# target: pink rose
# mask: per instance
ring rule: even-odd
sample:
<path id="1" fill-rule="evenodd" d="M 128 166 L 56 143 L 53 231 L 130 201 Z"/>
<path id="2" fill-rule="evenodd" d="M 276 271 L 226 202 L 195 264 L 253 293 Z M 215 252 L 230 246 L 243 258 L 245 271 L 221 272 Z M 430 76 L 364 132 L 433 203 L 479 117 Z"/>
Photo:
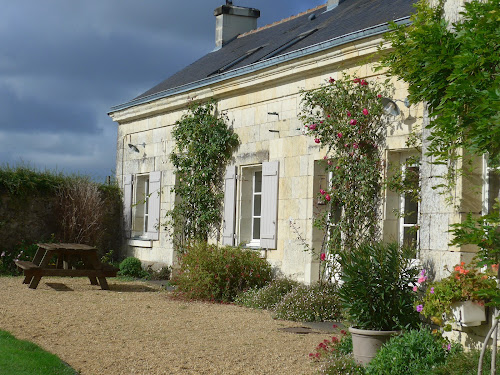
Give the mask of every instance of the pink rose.
<path id="1" fill-rule="evenodd" d="M 325 197 L 326 201 L 330 201 L 331 199 L 330 195 L 328 194 L 326 194 Z"/>
<path id="2" fill-rule="evenodd" d="M 381 98 L 382 96 L 383 95 L 379 94 L 378 93 L 377 98 Z"/>
<path id="3" fill-rule="evenodd" d="M 368 85 L 368 82 L 364 80 L 362 80 L 359 82 L 361 83 L 359 84 L 364 86 Z"/>
<path id="4" fill-rule="evenodd" d="M 326 254 L 325 253 L 321 253 L 320 257 L 321 261 L 325 261 L 326 259 Z"/>
<path id="5" fill-rule="evenodd" d="M 354 80 L 353 78 L 353 83 L 360 83 L 360 79 L 359 78 L 355 78 Z"/>
<path id="6" fill-rule="evenodd" d="M 329 83 L 331 83 L 331 84 L 335 82 L 335 79 L 334 79 L 330 77 L 329 79 Z"/>
<path id="7" fill-rule="evenodd" d="M 356 125 L 357 124 L 357 120 L 353 119 L 351 120 L 350 121 L 350 125 Z"/>
<path id="8" fill-rule="evenodd" d="M 327 193 L 322 189 L 319 190 L 320 194 L 324 195 Z"/>
<path id="9" fill-rule="evenodd" d="M 420 313 L 423 309 L 423 305 L 419 304 L 421 305 L 419 305 L 416 307 L 416 311 Z"/>
<path id="10" fill-rule="evenodd" d="M 315 143 L 320 143 L 320 139 L 316 138 L 314 140 Z"/>
<path id="11" fill-rule="evenodd" d="M 362 112 L 363 112 L 363 115 L 368 115 L 369 113 L 368 109 L 364 108 Z"/>
<path id="12" fill-rule="evenodd" d="M 347 116 L 350 117 L 351 117 L 351 115 L 350 111 L 347 111 Z"/>
<path id="13" fill-rule="evenodd" d="M 317 126 L 316 124 L 311 124 L 309 127 L 310 130 L 315 130 Z"/>
<path id="14" fill-rule="evenodd" d="M 327 162 L 330 167 L 332 164 L 333 164 L 331 160 L 327 160 L 329 161 Z"/>
<path id="15" fill-rule="evenodd" d="M 342 133 L 338 132 L 340 133 L 337 134 L 338 138 L 342 138 Z"/>
<path id="16" fill-rule="evenodd" d="M 357 143 L 353 143 L 353 148 L 358 149 L 358 144 Z"/>
<path id="17" fill-rule="evenodd" d="M 418 288 L 417 286 L 414 286 L 413 289 L 414 292 L 417 292 Z"/>

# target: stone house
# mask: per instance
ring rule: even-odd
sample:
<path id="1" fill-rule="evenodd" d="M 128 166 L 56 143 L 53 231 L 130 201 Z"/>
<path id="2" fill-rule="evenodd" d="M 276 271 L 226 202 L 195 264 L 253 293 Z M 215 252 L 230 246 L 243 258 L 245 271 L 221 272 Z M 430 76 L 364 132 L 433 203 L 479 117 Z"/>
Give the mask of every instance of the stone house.
<path id="1" fill-rule="evenodd" d="M 414 0 L 329 0 L 327 4 L 257 29 L 258 10 L 229 4 L 215 8 L 216 25 L 215 50 L 129 102 L 112 107 L 109 114 L 118 125 L 116 178 L 124 192 L 124 211 L 128 255 L 135 256 L 144 262 L 171 265 L 177 261 L 168 232 L 163 224 L 166 212 L 174 205 L 175 197 L 171 192 L 176 179 L 168 156 L 173 149 L 172 128 L 186 111 L 187 103 L 193 99 L 202 101 L 216 98 L 219 113 L 225 113 L 242 142 L 227 172 L 225 188 L 224 225 L 221 242 L 230 245 L 241 244 L 257 251 L 283 274 L 306 283 L 313 282 L 319 278 L 320 261 L 318 255 L 324 235 L 313 227 L 313 218 L 321 206 L 317 205 L 318 190 L 327 183 L 328 177 L 320 163 L 326 153 L 303 130 L 304 126 L 298 118 L 301 108 L 301 90 L 317 88 L 331 77 L 337 80 L 344 72 L 365 79 L 384 79 L 375 69 L 377 48 L 388 30 L 388 22 L 408 23 Z M 477 174 L 458 183 L 454 191 L 455 205 L 447 205 L 442 196 L 432 189 L 436 177 L 441 171 L 424 161 L 421 168 L 422 198 L 420 203 L 386 190 L 382 223 L 384 240 L 415 241 L 419 244 L 420 257 L 432 267 L 438 276 L 444 265 L 453 265 L 471 259 L 474 249 L 449 248 L 448 224 L 460 221 L 464 212 L 480 212 L 488 201 L 488 183 L 481 191 L 482 175 L 488 172 L 482 160 L 477 160 Z M 394 117 L 394 125 L 387 135 L 386 161 L 395 162 L 403 161 L 417 152 L 407 148 L 405 142 L 410 132 L 421 128 L 426 121 L 424 104 L 405 106 L 407 92 L 404 83 L 394 81 L 395 90 L 391 103 L 399 114 Z M 394 214 L 394 210 L 415 214 L 401 218 Z M 304 251 L 306 244 L 315 249 L 316 253 Z M 419 231 L 409 230 L 418 224 Z"/>

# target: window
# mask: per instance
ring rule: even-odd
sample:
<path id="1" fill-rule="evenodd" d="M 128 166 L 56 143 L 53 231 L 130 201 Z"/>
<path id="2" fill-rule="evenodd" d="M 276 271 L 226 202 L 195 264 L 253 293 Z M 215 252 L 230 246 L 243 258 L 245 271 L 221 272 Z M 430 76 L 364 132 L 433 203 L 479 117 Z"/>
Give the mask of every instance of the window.
<path id="1" fill-rule="evenodd" d="M 418 200 L 412 192 L 411 187 L 415 187 L 419 185 L 420 173 L 418 165 L 406 164 L 411 159 L 407 159 L 403 165 L 402 163 L 402 170 L 404 185 L 410 187 L 409 191 L 400 195 L 400 201 L 399 236 L 400 245 L 416 247 L 418 243 L 419 204 Z"/>
<path id="2" fill-rule="evenodd" d="M 224 206 L 223 239 L 223 244 L 228 245 L 242 244 L 249 247 L 272 249 L 276 249 L 277 217 L 278 182 L 278 161 L 268 162 L 258 165 L 235 167 L 229 167 L 226 172 Z M 235 173 L 239 169 L 239 174 Z"/>
<path id="3" fill-rule="evenodd" d="M 124 185 L 124 213 L 126 236 L 129 238 L 134 238 L 148 240 L 158 240 L 159 236 L 160 195 L 161 188 L 160 184 L 161 172 L 150 172 L 152 173 L 141 175 L 131 175 L 125 176 Z"/>
<path id="4" fill-rule="evenodd" d="M 133 230 L 132 236 L 137 237 L 146 238 L 147 228 L 148 228 L 149 208 L 149 194 L 150 196 L 149 187 L 149 174 L 147 175 L 143 175 L 137 176 L 137 182 L 134 190 L 134 199 L 132 209 L 132 232 Z"/>
<path id="5" fill-rule="evenodd" d="M 499 198 L 500 184 L 500 169 L 495 169 L 487 166 L 487 159 L 485 156 L 484 161 L 485 168 L 484 172 L 483 197 L 483 214 L 486 214 L 492 212 L 495 200 Z"/>

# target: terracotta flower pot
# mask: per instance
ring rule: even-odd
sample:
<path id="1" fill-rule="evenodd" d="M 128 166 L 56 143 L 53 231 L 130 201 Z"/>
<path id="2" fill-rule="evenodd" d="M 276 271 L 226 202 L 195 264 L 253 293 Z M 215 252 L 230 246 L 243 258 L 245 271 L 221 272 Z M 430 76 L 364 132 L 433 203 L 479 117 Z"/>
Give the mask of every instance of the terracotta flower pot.
<path id="1" fill-rule="evenodd" d="M 374 358 L 381 346 L 393 336 L 400 334 L 400 331 L 389 331 L 367 330 L 350 327 L 349 330 L 352 336 L 353 350 L 353 354 L 354 358 L 359 364 L 366 365 Z"/>

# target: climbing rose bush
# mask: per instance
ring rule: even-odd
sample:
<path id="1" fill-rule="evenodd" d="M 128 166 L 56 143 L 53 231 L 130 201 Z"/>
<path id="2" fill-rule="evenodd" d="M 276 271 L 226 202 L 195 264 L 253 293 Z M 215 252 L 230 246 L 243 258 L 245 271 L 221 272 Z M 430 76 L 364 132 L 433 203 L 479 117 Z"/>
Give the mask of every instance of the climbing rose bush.
<path id="1" fill-rule="evenodd" d="M 355 249 L 359 244 L 376 240 L 380 237 L 379 221 L 381 212 L 381 197 L 384 163 L 383 156 L 387 131 L 391 120 L 383 111 L 382 97 L 390 97 L 390 86 L 376 80 L 370 81 L 346 75 L 340 81 L 330 78 L 327 83 L 318 89 L 304 92 L 302 100 L 303 108 L 301 118 L 309 134 L 325 151 L 324 161 L 326 172 L 332 172 L 332 178 L 328 187 L 319 191 L 320 197 L 331 207 L 323 217 L 318 218 L 317 224 L 330 232 L 329 252 L 335 252 Z M 343 208 L 338 222 L 332 224 L 331 219 L 339 216 L 333 214 L 339 207 Z"/>

